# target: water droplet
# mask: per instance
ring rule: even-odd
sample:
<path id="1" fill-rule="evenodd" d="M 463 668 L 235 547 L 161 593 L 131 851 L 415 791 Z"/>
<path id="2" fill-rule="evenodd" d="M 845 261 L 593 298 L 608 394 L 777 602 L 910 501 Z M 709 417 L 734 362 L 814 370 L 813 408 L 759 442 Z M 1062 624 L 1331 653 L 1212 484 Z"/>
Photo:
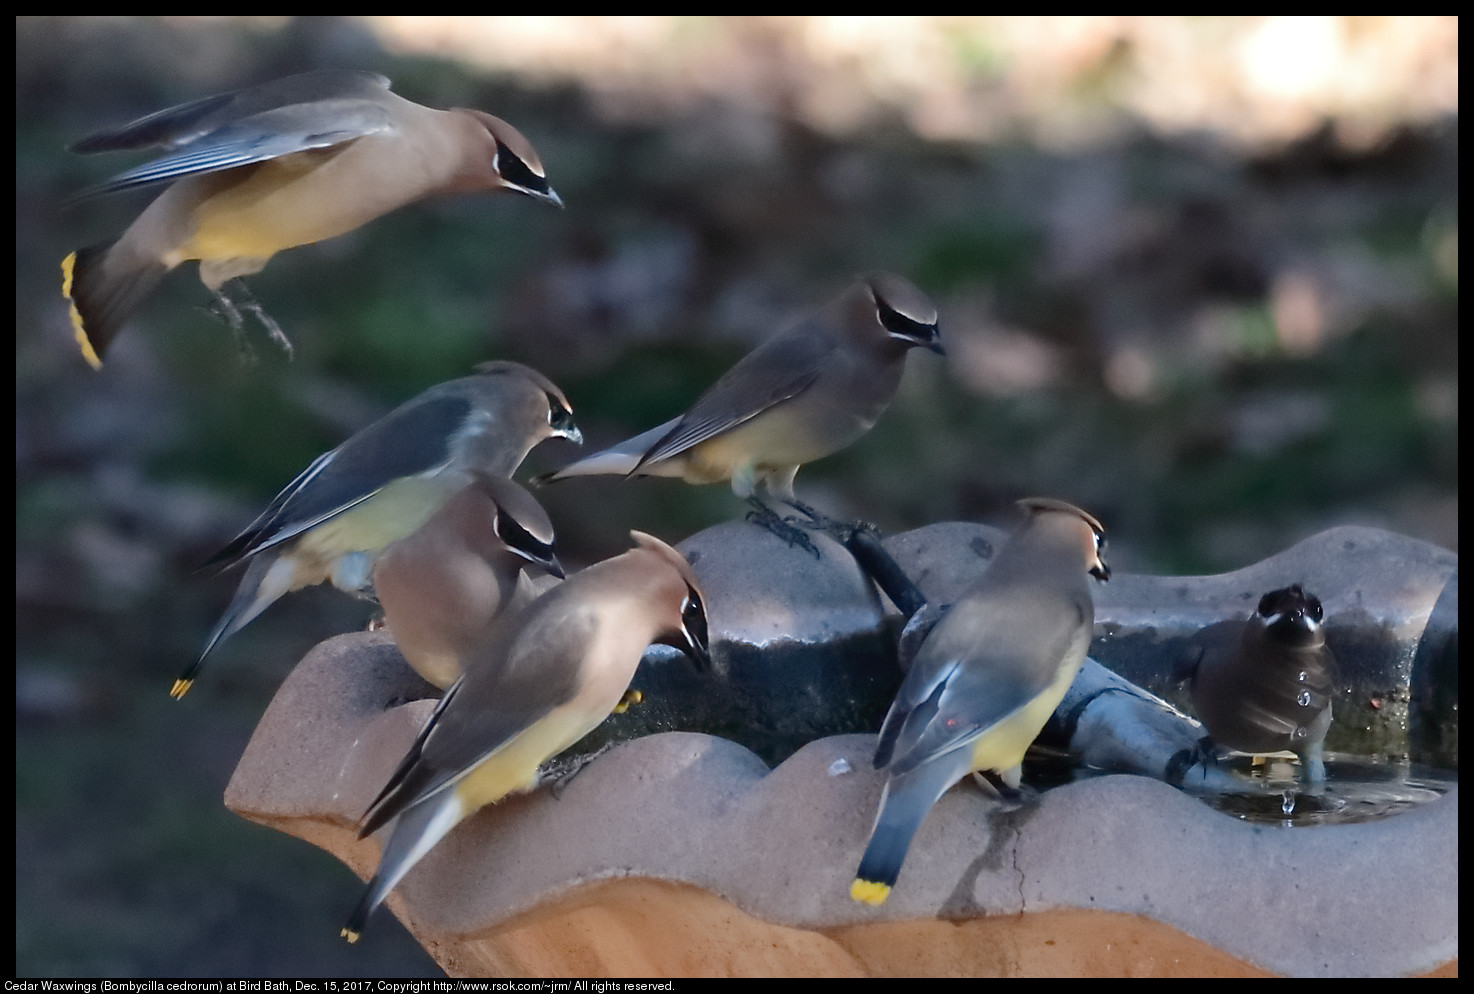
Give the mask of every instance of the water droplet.
<path id="1" fill-rule="evenodd" d="M 1298 682 L 1304 683 L 1308 681 L 1308 672 L 1304 671 L 1300 671 L 1298 674 Z"/>
<path id="2" fill-rule="evenodd" d="M 1293 790 L 1287 789 L 1283 791 L 1281 809 L 1283 814 L 1287 816 L 1293 813 L 1295 806 L 1295 794 Z"/>
<path id="3" fill-rule="evenodd" d="M 1303 726 L 1298 726 L 1294 729 L 1293 738 L 1298 739 L 1305 739 L 1308 735 L 1308 730 Z"/>
<path id="4" fill-rule="evenodd" d="M 1312 696 L 1308 690 L 1300 692 L 1296 699 L 1298 704 L 1303 707 L 1307 707 L 1311 704 Z"/>
<path id="5" fill-rule="evenodd" d="M 850 772 L 851 768 L 846 758 L 840 757 L 832 762 L 828 768 L 828 772 L 830 776 L 840 776 Z"/>

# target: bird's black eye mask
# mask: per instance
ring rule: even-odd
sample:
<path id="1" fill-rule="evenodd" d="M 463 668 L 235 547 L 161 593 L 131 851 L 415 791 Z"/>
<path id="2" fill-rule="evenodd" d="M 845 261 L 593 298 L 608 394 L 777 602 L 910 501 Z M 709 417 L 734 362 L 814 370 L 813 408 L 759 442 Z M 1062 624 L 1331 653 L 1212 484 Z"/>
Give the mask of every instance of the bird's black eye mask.
<path id="1" fill-rule="evenodd" d="M 688 587 L 688 593 L 682 607 L 682 626 L 694 642 L 704 648 L 709 646 L 708 624 L 703 602 L 700 596 L 695 590 Z"/>
<path id="2" fill-rule="evenodd" d="M 560 400 L 551 394 L 547 394 L 549 406 L 548 423 L 554 430 L 565 431 L 572 430 L 575 426 L 572 411 L 564 406 Z"/>
<path id="3" fill-rule="evenodd" d="M 878 317 L 883 327 L 894 336 L 923 343 L 931 341 L 935 333 L 934 325 L 924 324 L 906 316 L 892 307 L 877 295 L 875 299 Z"/>
<path id="4" fill-rule="evenodd" d="M 1090 569 L 1090 574 L 1102 582 L 1109 581 L 1111 574 L 1111 570 L 1105 558 L 1105 552 L 1107 544 L 1105 535 L 1101 531 L 1092 530 L 1095 546 L 1095 552 L 1097 565 Z"/>
<path id="5" fill-rule="evenodd" d="M 1323 621 L 1323 608 L 1320 601 L 1313 595 L 1305 592 L 1301 584 L 1295 584 L 1288 587 L 1271 591 L 1263 596 L 1257 607 L 1257 613 L 1264 617 L 1299 610 L 1317 622 Z"/>
<path id="6" fill-rule="evenodd" d="M 503 511 L 499 511 L 495 516 L 493 528 L 496 535 L 517 554 L 533 562 L 547 564 L 555 562 L 555 553 L 553 544 L 543 542 L 534 536 L 511 516 Z"/>
<path id="7" fill-rule="evenodd" d="M 537 174 L 502 142 L 497 140 L 497 156 L 493 164 L 504 180 L 514 186 L 545 196 L 550 195 L 550 188 L 546 178 Z"/>

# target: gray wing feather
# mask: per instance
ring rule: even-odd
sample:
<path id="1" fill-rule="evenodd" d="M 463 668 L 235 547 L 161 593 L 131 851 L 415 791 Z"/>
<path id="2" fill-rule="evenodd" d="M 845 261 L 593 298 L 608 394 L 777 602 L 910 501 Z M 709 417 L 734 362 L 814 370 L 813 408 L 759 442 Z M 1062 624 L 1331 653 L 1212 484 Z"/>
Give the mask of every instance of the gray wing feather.
<path id="1" fill-rule="evenodd" d="M 442 701 L 394 775 L 364 817 L 361 835 L 371 833 L 395 814 L 450 786 L 515 737 L 572 697 L 576 689 L 577 665 L 598 630 L 596 613 L 567 598 L 573 610 L 538 610 L 505 647 L 497 646 L 489 655 L 477 659 Z"/>
<path id="2" fill-rule="evenodd" d="M 931 758 L 970 745 L 981 735 L 1043 692 L 1058 673 L 1053 663 L 1064 659 L 1079 631 L 1075 611 L 1056 605 L 996 603 L 986 612 L 952 617 L 965 602 L 960 602 L 927 639 L 904 680 L 895 705 L 904 714 L 889 743 L 891 769 L 895 775 L 914 768 Z M 1004 636 L 998 622 L 1010 614 L 1011 632 L 1028 632 L 1027 642 Z M 1019 625 L 1023 613 L 1029 618 Z"/>
<path id="3" fill-rule="evenodd" d="M 340 446 L 320 456 L 269 504 L 267 509 L 235 539 L 203 565 L 229 563 L 292 538 L 303 531 L 368 499 L 392 480 L 429 473 L 453 460 L 452 443 L 475 409 L 470 397 L 454 393 L 422 398 L 397 409 L 353 435 Z"/>
<path id="4" fill-rule="evenodd" d="M 799 395 L 810 387 L 823 371 L 824 363 L 837 345 L 831 337 L 803 328 L 781 334 L 760 346 L 737 363 L 697 400 L 666 437 L 657 442 L 641 459 L 641 465 L 669 458 L 742 424 L 775 405 Z"/>
<path id="5" fill-rule="evenodd" d="M 392 128 L 392 121 L 385 107 L 361 102 L 335 102 L 277 109 L 240 121 L 192 142 L 179 151 L 124 172 L 87 191 L 87 195 L 101 195 L 198 174 L 226 170 L 313 149 L 326 148 Z"/>
<path id="6" fill-rule="evenodd" d="M 180 148 L 245 118 L 280 108 L 305 106 L 316 102 L 354 98 L 373 102 L 382 100 L 390 85 L 387 77 L 371 72 L 326 70 L 289 76 L 260 85 L 198 99 L 155 112 L 118 127 L 95 133 L 73 144 L 69 150 L 82 154 L 150 147 Z"/>

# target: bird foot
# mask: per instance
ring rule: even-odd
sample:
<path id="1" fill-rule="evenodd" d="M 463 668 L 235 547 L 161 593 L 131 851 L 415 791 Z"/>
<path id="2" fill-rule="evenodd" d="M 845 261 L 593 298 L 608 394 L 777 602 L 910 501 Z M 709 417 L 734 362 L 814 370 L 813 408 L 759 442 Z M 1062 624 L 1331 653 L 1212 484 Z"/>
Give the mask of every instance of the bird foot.
<path id="1" fill-rule="evenodd" d="M 1036 793 L 1033 789 L 1024 786 L 1014 787 L 1006 783 L 999 775 L 992 771 L 974 771 L 972 775 L 974 782 L 982 789 L 985 784 L 1005 802 L 1014 805 L 1020 805 L 1030 800 Z"/>
<path id="2" fill-rule="evenodd" d="M 268 315 L 243 281 L 237 278 L 228 282 L 219 290 L 212 291 L 215 300 L 208 311 L 231 328 L 239 350 L 247 362 L 253 364 L 258 361 L 258 356 L 245 337 L 242 310 L 249 312 L 267 333 L 269 338 L 279 346 L 290 361 L 294 353 L 293 346 L 276 321 Z M 225 293 L 225 287 L 231 287 L 231 294 Z"/>
<path id="3" fill-rule="evenodd" d="M 630 707 L 638 705 L 643 702 L 644 696 L 641 691 L 634 689 L 630 689 L 625 692 L 620 701 L 613 709 L 612 714 L 618 715 L 627 712 Z"/>
<path id="4" fill-rule="evenodd" d="M 1189 777 L 1194 769 L 1202 769 L 1194 780 L 1205 780 L 1218 769 L 1218 751 L 1211 738 L 1205 735 L 1191 747 L 1182 749 L 1169 758 L 1164 771 L 1164 781 L 1180 788 L 1190 785 Z"/>
<path id="5" fill-rule="evenodd" d="M 757 500 L 752 499 L 753 510 L 747 514 L 746 520 L 765 528 L 787 543 L 791 547 L 798 547 L 812 554 L 816 560 L 822 558 L 819 550 L 807 533 L 803 524 L 793 519 L 784 519 Z"/>
<path id="6" fill-rule="evenodd" d="M 878 540 L 883 537 L 879 528 L 873 523 L 860 519 L 854 519 L 842 521 L 823 514 L 810 505 L 795 499 L 787 498 L 783 501 L 807 517 L 809 522 L 808 526 L 824 532 L 841 544 L 846 545 L 858 534 L 869 533 Z"/>
<path id="7" fill-rule="evenodd" d="M 543 765 L 539 772 L 539 781 L 551 783 L 550 789 L 554 798 L 559 798 L 574 778 L 594 760 L 614 747 L 615 743 L 609 742 L 592 753 L 567 759 L 555 759 Z"/>

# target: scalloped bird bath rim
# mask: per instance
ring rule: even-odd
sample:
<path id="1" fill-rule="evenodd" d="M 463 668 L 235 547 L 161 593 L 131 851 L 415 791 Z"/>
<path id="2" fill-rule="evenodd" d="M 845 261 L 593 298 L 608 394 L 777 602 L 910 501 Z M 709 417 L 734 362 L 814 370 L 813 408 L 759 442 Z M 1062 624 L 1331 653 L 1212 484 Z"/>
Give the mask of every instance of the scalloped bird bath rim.
<path id="1" fill-rule="evenodd" d="M 878 910 L 850 902 L 847 889 L 873 817 L 882 777 L 869 764 L 873 735 L 832 734 L 804 745 L 774 769 L 741 744 L 706 734 L 667 731 L 621 743 L 597 758 L 558 792 L 542 789 L 486 808 L 453 832 L 397 887 L 387 904 L 448 973 L 458 976 L 1073 975 L 1199 976 L 1457 974 L 1457 791 L 1382 821 L 1294 830 L 1242 823 L 1155 779 L 1107 775 L 1054 788 L 1018 808 L 963 783 L 946 794 L 925 821 L 891 900 Z M 310 652 L 282 685 L 251 740 L 225 793 L 230 810 L 320 846 L 367 878 L 377 863 L 378 843 L 356 838 L 355 824 L 435 705 L 386 635 L 360 633 L 331 639 Z M 1457 556 L 1437 549 L 1431 574 L 1456 574 Z M 340 923 L 323 922 L 325 942 Z"/>

